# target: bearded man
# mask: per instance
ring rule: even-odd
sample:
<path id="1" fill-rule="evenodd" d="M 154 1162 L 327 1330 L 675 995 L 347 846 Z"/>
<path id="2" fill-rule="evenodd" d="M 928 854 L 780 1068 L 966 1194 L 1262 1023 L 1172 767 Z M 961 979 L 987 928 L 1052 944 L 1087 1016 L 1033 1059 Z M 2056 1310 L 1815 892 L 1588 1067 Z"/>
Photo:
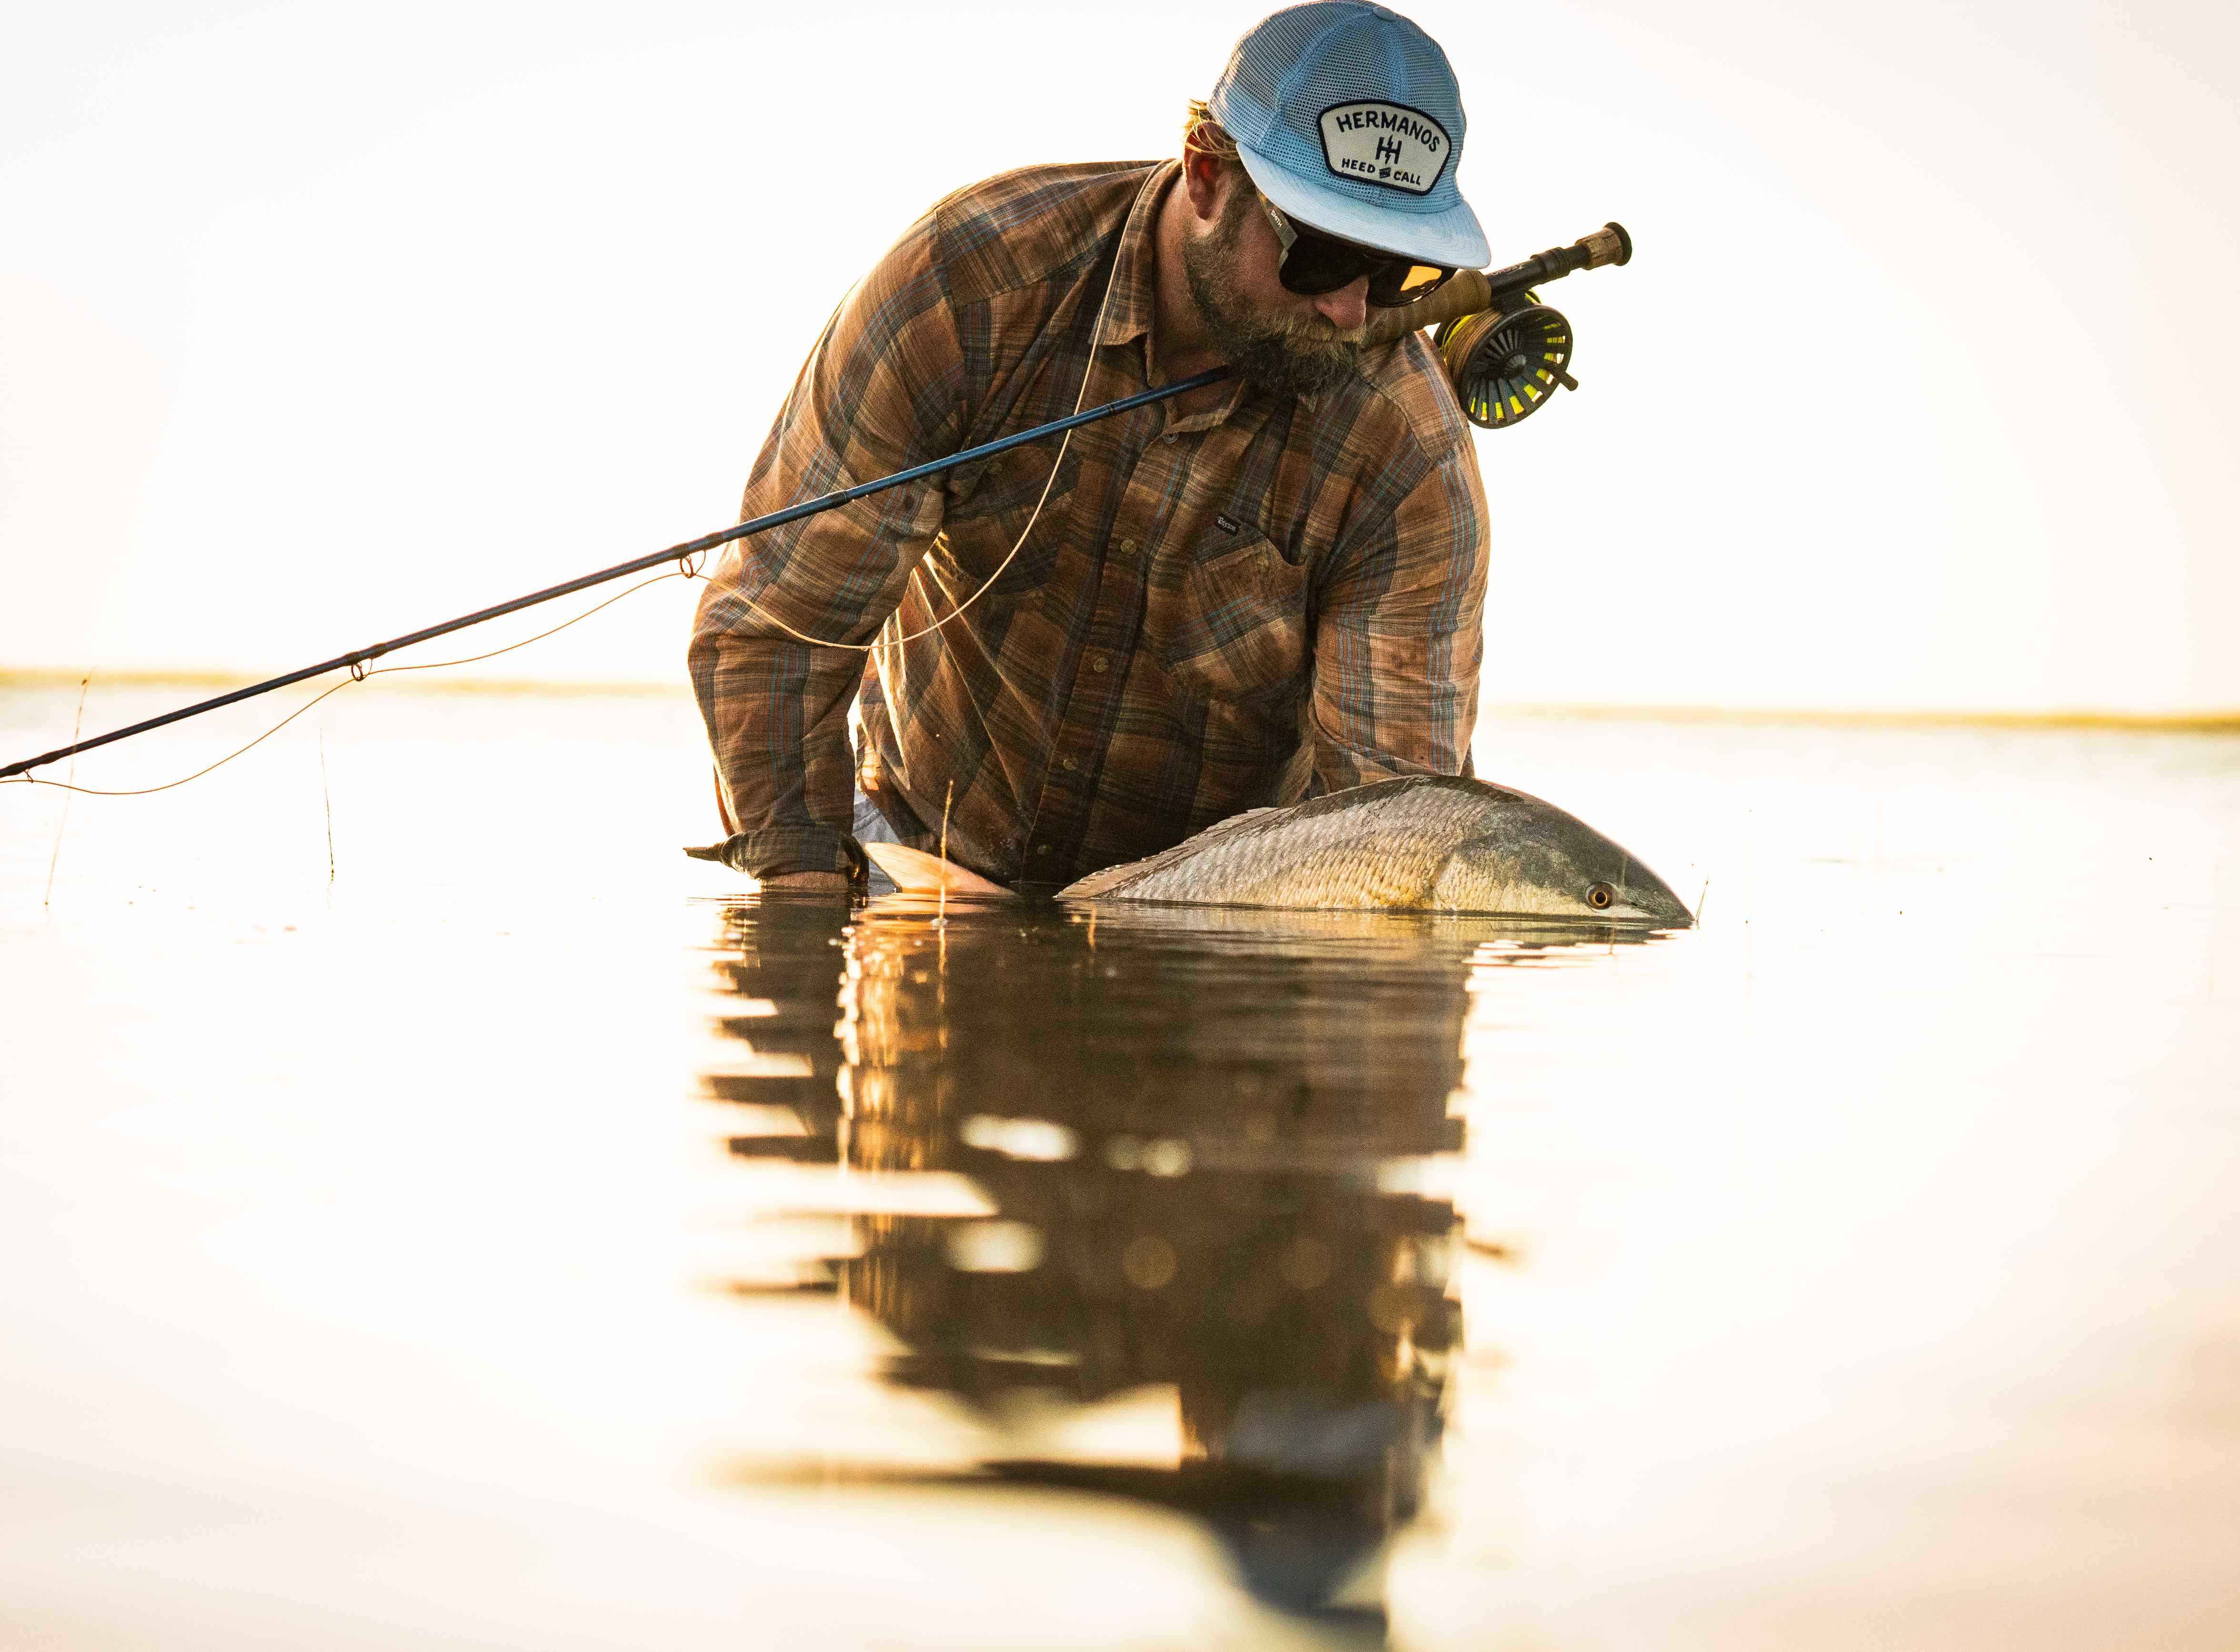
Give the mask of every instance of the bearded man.
<path id="1" fill-rule="evenodd" d="M 1159 850 L 1228 815 L 1401 774 L 1469 772 L 1486 574 L 1486 507 L 1468 427 L 1423 338 L 1363 347 L 1369 315 L 1423 297 L 1455 270 L 1488 263 L 1483 233 L 1454 184 L 1465 121 L 1444 53 L 1411 22 L 1364 0 L 1322 0 L 1276 13 L 1244 36 L 1206 103 L 1192 106 L 1179 162 L 1042 166 L 1006 174 L 950 195 L 910 228 L 843 303 L 807 362 L 750 475 L 743 520 L 1226 363 L 1235 377 L 732 544 L 702 597 L 689 661 L 716 758 L 728 863 L 770 887 L 846 890 L 866 838 L 936 849 L 1006 885 L 1051 885 Z"/>

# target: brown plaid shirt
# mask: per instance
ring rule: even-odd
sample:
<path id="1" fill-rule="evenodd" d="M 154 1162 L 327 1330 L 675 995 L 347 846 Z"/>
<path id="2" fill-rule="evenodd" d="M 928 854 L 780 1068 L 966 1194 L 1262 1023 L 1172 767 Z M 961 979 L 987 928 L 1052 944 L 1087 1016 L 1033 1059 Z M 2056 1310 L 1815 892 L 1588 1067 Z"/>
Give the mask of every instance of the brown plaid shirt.
<path id="1" fill-rule="evenodd" d="M 841 868 L 857 779 L 908 843 L 933 849 L 951 782 L 950 857 L 1002 882 L 1057 883 L 1160 849 L 1235 812 L 1403 773 L 1467 773 L 1486 580 L 1486 508 L 1469 430 L 1422 337 L 1367 351 L 1363 378 L 1311 400 L 1237 388 L 1222 409 L 1185 417 L 1163 403 L 1077 430 L 1035 531 L 1000 578 L 957 620 L 903 644 L 980 590 L 1026 523 L 1060 447 L 1056 437 L 734 543 L 714 569 L 699 609 L 689 662 L 715 754 L 735 863 L 758 876 Z M 1028 168 L 958 191 L 919 220 L 849 297 L 810 356 L 752 470 L 742 519 L 1068 415 L 1089 370 L 1088 406 L 1152 384 L 1156 212 L 1180 169 L 1170 162 Z M 870 656 L 796 642 L 762 615 L 813 636 L 880 644 Z M 1110 272 L 1111 296 L 1090 369 L 1091 334 Z"/>

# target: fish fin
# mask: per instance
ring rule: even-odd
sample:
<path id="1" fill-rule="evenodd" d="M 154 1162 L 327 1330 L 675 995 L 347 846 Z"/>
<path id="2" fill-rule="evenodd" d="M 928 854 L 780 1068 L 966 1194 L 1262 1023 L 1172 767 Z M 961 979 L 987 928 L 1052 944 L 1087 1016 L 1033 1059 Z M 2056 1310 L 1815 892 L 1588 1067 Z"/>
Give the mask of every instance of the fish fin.
<path id="1" fill-rule="evenodd" d="M 720 863 L 727 863 L 726 856 L 727 843 L 700 847 L 685 847 L 683 851 L 691 858 Z"/>
<path id="2" fill-rule="evenodd" d="M 1147 857 L 1109 867 L 1085 876 L 1058 891 L 1057 899 L 1091 898 L 1110 894 L 1117 889 L 1197 854 L 1258 818 L 1277 812 L 1277 806 L 1266 806 L 1244 811 L 1222 820 L 1165 850 Z"/>
<path id="3" fill-rule="evenodd" d="M 896 843 L 872 841 L 863 845 L 864 851 L 903 892 L 932 894 L 943 892 L 962 896 L 988 896 L 1008 898 L 1013 894 L 1004 887 L 939 856 Z"/>
<path id="4" fill-rule="evenodd" d="M 1088 875 L 1059 890 L 1057 899 L 1090 898 L 1105 894 L 1117 885 L 1148 869 L 1158 856 L 1149 859 L 1120 863 Z"/>

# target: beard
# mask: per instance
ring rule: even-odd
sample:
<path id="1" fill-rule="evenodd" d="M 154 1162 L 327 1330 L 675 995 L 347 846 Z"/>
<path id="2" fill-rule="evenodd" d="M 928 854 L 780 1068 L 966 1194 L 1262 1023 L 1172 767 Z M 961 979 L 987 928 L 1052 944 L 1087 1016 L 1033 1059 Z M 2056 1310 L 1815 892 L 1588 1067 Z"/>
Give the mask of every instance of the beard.
<path id="1" fill-rule="evenodd" d="M 1334 390 L 1357 375 L 1363 346 L 1358 333 L 1348 334 L 1323 317 L 1271 316 L 1254 314 L 1236 276 L 1243 219 L 1251 204 L 1248 186 L 1235 186 L 1211 234 L 1185 241 L 1182 251 L 1186 283 L 1216 350 L 1252 386 L 1280 395 L 1315 395 Z"/>

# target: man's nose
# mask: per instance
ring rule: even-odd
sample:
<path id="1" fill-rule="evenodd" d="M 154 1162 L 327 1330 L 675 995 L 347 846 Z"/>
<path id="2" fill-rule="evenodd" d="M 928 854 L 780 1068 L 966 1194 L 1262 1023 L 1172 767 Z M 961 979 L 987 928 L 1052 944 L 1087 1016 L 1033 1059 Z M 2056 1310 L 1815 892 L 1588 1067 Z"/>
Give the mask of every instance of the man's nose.
<path id="1" fill-rule="evenodd" d="M 1366 322 L 1368 279 L 1365 276 L 1343 287 L 1317 297 L 1313 302 L 1318 313 L 1340 330 L 1350 332 L 1363 327 Z"/>

